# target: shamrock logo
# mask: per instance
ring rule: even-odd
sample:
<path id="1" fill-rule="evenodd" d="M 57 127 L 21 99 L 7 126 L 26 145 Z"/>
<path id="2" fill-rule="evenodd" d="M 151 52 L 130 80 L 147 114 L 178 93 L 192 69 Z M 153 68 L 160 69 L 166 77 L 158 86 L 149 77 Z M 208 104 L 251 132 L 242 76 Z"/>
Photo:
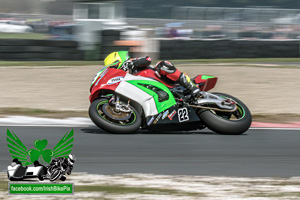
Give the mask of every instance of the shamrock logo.
<path id="1" fill-rule="evenodd" d="M 34 145 L 36 149 L 30 149 L 28 152 L 29 157 L 30 155 L 30 161 L 33 162 L 40 159 L 41 154 L 43 159 L 46 163 L 50 163 L 51 159 L 54 154 L 53 150 L 49 149 L 44 150 L 48 143 L 49 142 L 45 139 L 41 140 L 36 140 L 34 141 Z M 44 161 L 40 160 L 41 163 L 44 163 L 42 162 Z"/>

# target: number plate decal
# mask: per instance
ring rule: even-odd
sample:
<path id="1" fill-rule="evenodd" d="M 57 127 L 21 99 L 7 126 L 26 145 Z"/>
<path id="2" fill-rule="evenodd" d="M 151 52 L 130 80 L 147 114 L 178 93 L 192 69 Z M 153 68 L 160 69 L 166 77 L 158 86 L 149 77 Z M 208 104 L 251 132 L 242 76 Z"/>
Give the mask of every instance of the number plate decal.
<path id="1" fill-rule="evenodd" d="M 178 116 L 179 122 L 189 121 L 187 120 L 189 120 L 188 109 L 186 107 L 178 109 Z"/>

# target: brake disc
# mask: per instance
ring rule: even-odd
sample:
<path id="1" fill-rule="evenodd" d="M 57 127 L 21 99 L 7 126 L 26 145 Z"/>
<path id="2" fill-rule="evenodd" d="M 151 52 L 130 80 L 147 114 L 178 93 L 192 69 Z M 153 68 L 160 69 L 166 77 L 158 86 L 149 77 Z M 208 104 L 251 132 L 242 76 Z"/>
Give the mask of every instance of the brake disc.
<path id="1" fill-rule="evenodd" d="M 131 112 L 127 113 L 119 111 L 118 113 L 115 108 L 115 107 L 112 106 L 107 103 L 103 105 L 102 110 L 105 114 L 106 115 L 110 118 L 116 120 L 123 121 L 128 120 L 131 116 Z"/>

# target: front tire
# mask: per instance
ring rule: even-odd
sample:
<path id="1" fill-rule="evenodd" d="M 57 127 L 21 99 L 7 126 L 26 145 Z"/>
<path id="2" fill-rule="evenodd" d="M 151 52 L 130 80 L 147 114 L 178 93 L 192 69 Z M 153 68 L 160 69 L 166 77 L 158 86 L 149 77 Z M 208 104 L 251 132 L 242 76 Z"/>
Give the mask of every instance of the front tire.
<path id="1" fill-rule="evenodd" d="M 109 100 L 104 98 L 100 98 L 92 102 L 89 109 L 89 115 L 92 121 L 99 127 L 104 130 L 108 132 L 119 134 L 128 134 L 136 132 L 140 127 L 141 125 L 141 116 L 136 109 L 132 106 L 130 106 L 131 110 L 132 110 L 130 118 L 123 121 L 121 120 L 117 120 L 113 119 L 105 114 L 102 110 L 103 109 L 108 106 L 107 105 Z"/>
<path id="2" fill-rule="evenodd" d="M 238 99 L 230 95 L 222 93 L 212 93 L 214 94 L 225 98 L 229 98 L 234 101 L 235 101 L 238 108 L 236 111 L 231 114 L 226 112 L 221 112 L 217 111 L 217 112 L 210 110 L 204 109 L 200 109 L 196 112 L 200 118 L 209 129 L 219 134 L 228 135 L 239 135 L 243 133 L 248 130 L 251 125 L 252 121 L 252 117 L 250 111 L 244 103 Z"/>
<path id="3" fill-rule="evenodd" d="M 51 174 L 49 178 L 50 181 L 52 182 L 58 179 L 62 176 L 62 174 L 61 170 L 55 169 L 51 172 Z"/>

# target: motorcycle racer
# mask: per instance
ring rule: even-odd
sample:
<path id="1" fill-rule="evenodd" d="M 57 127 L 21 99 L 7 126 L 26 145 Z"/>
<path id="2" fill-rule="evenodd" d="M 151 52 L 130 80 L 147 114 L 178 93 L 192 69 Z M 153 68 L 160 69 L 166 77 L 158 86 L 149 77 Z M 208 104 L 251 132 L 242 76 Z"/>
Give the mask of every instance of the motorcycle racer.
<path id="1" fill-rule="evenodd" d="M 112 52 L 106 57 L 104 61 L 104 65 L 114 68 L 121 69 L 125 71 L 129 71 L 129 73 L 134 74 L 140 71 L 151 68 L 155 70 L 160 79 L 165 82 L 171 84 L 178 84 L 182 86 L 188 90 L 193 98 L 198 98 L 201 96 L 200 89 L 193 84 L 188 75 L 185 74 L 179 71 L 171 62 L 167 61 L 160 61 L 156 64 L 155 68 L 151 67 L 151 59 L 149 56 L 137 58 L 130 58 L 127 51 L 119 51 L 117 52 Z"/>
<path id="2" fill-rule="evenodd" d="M 193 84 L 190 79 L 189 76 L 179 71 L 173 64 L 168 61 L 161 61 L 156 64 L 155 68 L 158 72 L 162 80 L 169 82 L 178 83 L 189 91 L 194 98 L 198 98 L 201 96 L 200 91 L 200 89 Z"/>
<path id="3" fill-rule="evenodd" d="M 216 133 L 230 135 L 239 135 L 248 130 L 251 125 L 251 113 L 244 103 L 238 99 L 230 95 L 223 93 L 213 93 L 207 92 L 214 87 L 217 81 L 217 77 L 200 74 L 191 80 L 179 71 L 169 61 L 160 61 L 155 66 L 151 66 L 151 58 L 147 57 L 137 58 L 130 58 L 127 51 L 114 52 L 107 57 L 104 62 L 106 66 L 97 72 L 91 83 L 89 99 L 91 103 L 89 107 L 89 115 L 91 119 L 97 126 L 105 131 L 112 133 L 123 134 L 133 133 L 142 128 L 152 131 L 185 131 L 203 129 L 207 127 Z M 201 94 L 201 98 L 197 99 L 193 98 L 189 93 L 194 91 Z M 58 176 L 60 172 L 56 170 L 51 177 L 53 179 Z M 201 91 L 194 87 L 192 83 L 199 87 Z"/>
<path id="4" fill-rule="evenodd" d="M 73 166 L 76 160 L 76 159 L 75 155 L 69 153 L 68 158 L 62 157 L 55 158 L 52 160 L 47 168 L 49 169 L 47 170 L 49 175 L 54 171 L 54 169 L 61 166 L 68 175 L 70 175 L 73 169 Z M 66 176 L 64 174 L 61 179 L 65 180 L 66 178 Z"/>

